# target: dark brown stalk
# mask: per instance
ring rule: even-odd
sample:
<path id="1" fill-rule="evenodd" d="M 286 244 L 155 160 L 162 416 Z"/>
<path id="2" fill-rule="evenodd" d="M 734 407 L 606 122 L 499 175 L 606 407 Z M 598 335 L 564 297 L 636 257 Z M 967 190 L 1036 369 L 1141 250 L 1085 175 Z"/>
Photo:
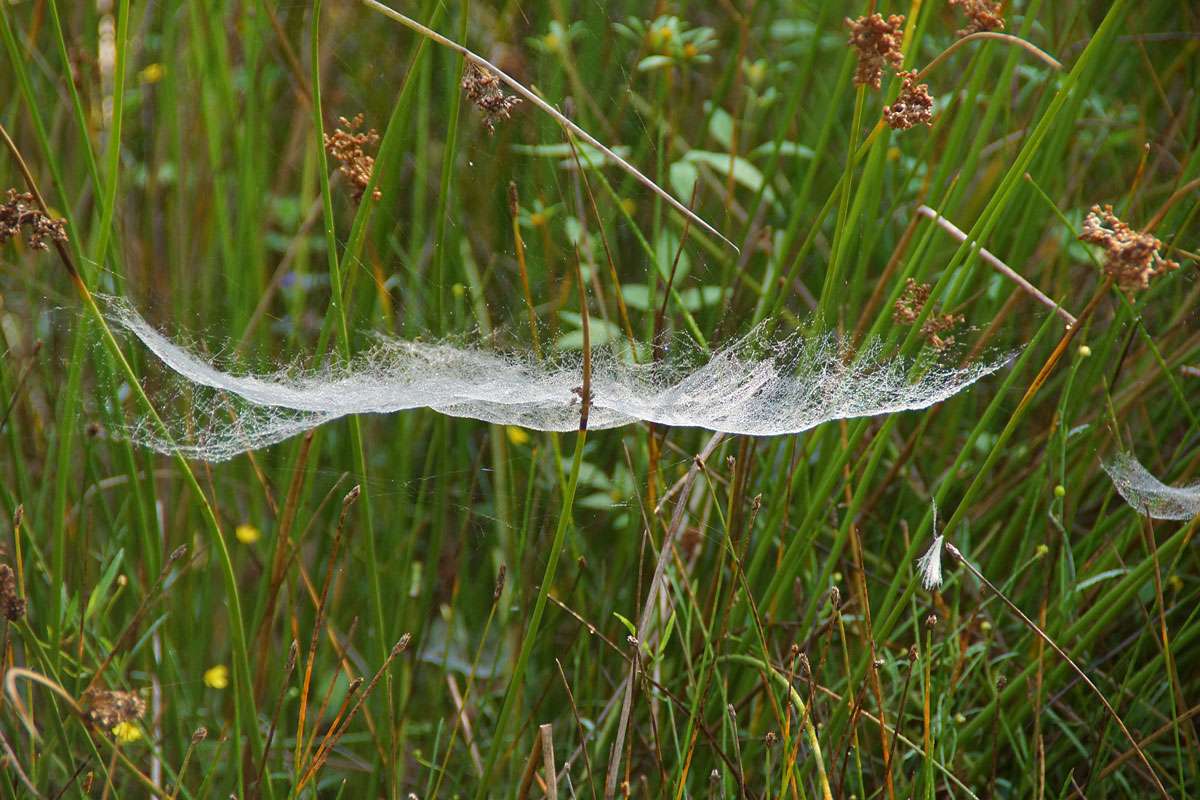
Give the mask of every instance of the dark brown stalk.
<path id="1" fill-rule="evenodd" d="M 316 609 L 316 615 L 308 651 L 304 676 L 300 697 L 294 755 L 294 765 L 298 777 L 302 762 L 301 757 L 305 739 L 304 735 L 308 706 L 308 699 L 316 653 L 317 645 L 324 622 L 328 592 L 332 579 L 344 528 L 345 521 L 350 507 L 359 496 L 360 488 L 356 485 L 344 498 L 327 564 L 326 574 Z"/>
<path id="2" fill-rule="evenodd" d="M 345 716 L 341 724 L 329 732 L 304 775 L 297 785 L 297 793 L 314 777 L 324 764 L 333 748 L 344 734 L 348 726 L 396 657 L 407 649 L 411 641 L 411 634 L 405 633 L 392 648 L 384 662 L 372 677 L 365 690 L 360 693 L 355 704 Z"/>
<path id="3" fill-rule="evenodd" d="M 508 205 L 510 214 L 514 244 L 525 301 L 527 309 L 533 350 L 536 358 L 540 360 L 542 356 L 538 332 L 537 317 L 528 274 L 524 242 L 520 231 L 519 216 L 519 200 L 516 182 L 510 181 L 508 187 Z"/>
<path id="4" fill-rule="evenodd" d="M 256 776 L 249 790 L 251 798 L 259 795 L 259 787 L 265 774 L 266 766 L 269 757 L 271 746 L 283 706 L 286 692 L 298 658 L 299 645 L 297 641 L 293 640 L 289 649 L 289 653 L 272 717 L 263 748 L 263 752 Z"/>
<path id="5" fill-rule="evenodd" d="M 576 278 L 578 286 L 582 329 L 582 384 L 577 390 L 581 403 L 579 431 L 586 432 L 591 399 L 591 351 L 590 328 L 586 288 L 582 274 L 579 252 L 576 248 L 575 255 Z"/>

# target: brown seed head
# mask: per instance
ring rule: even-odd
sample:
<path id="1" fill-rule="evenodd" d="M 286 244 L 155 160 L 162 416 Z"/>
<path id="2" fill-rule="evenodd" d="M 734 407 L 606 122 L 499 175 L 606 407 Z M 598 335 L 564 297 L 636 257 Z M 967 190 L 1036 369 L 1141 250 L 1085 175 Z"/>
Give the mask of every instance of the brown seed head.
<path id="1" fill-rule="evenodd" d="M 31 249 L 43 250 L 47 249 L 50 241 L 64 242 L 68 240 L 64 221 L 52 219 L 35 206 L 33 195 L 29 193 L 20 193 L 11 188 L 7 190 L 7 201 L 0 203 L 0 245 L 7 243 L 11 239 L 21 239 L 22 229 L 25 229 L 24 238 Z"/>
<path id="2" fill-rule="evenodd" d="M 522 102 L 521 98 L 514 96 L 506 96 L 502 90 L 500 78 L 485 68 L 471 61 L 464 72 L 461 86 L 467 96 L 483 114 L 483 122 L 489 133 L 494 133 L 496 123 L 503 119 L 509 119 L 514 108 Z"/>
<path id="3" fill-rule="evenodd" d="M 339 162 L 339 171 L 352 187 L 352 195 L 355 202 L 360 202 L 369 184 L 374 166 L 374 158 L 366 153 L 364 148 L 375 145 L 379 139 L 378 133 L 372 128 L 364 132 L 359 132 L 364 120 L 363 114 L 359 113 L 351 121 L 343 117 L 339 117 L 339 128 L 332 134 L 324 134 L 324 146 L 329 155 Z M 379 200 L 382 195 L 377 187 L 372 193 L 372 200 Z"/>
<path id="4" fill-rule="evenodd" d="M 1092 207 L 1084 222 L 1079 240 L 1104 247 L 1107 255 L 1103 268 L 1105 273 L 1113 277 L 1118 286 L 1129 291 L 1136 291 L 1148 288 L 1151 278 L 1179 268 L 1178 262 L 1162 258 L 1158 251 L 1164 246 L 1161 241 L 1152 235 L 1135 231 L 1115 216 L 1111 205 L 1097 206 Z"/>
<path id="5" fill-rule="evenodd" d="M 9 622 L 15 622 L 23 618 L 26 612 L 26 600 L 19 595 L 14 572 L 8 564 L 0 564 L 0 612 Z"/>
<path id="6" fill-rule="evenodd" d="M 132 722 L 141 718 L 145 712 L 146 706 L 144 699 L 136 692 L 130 692 L 93 688 L 84 693 L 82 700 L 85 721 L 97 729 L 109 730 L 121 723 Z"/>
<path id="7" fill-rule="evenodd" d="M 848 30 L 848 44 L 857 51 L 858 63 L 854 78 L 855 86 L 868 86 L 879 90 L 885 62 L 898 69 L 904 61 L 901 49 L 904 15 L 892 15 L 885 19 L 880 13 L 852 20 L 846 17 L 845 24 Z"/>
<path id="8" fill-rule="evenodd" d="M 510 217 L 515 218 L 519 216 L 519 198 L 517 185 L 514 181 L 510 181 L 508 185 L 508 190 L 507 194 L 508 206 Z"/>
<path id="9" fill-rule="evenodd" d="M 906 130 L 919 124 L 932 125 L 933 111 L 933 99 L 929 93 L 927 84 L 915 84 L 917 70 L 896 73 L 903 79 L 902 89 L 895 102 L 884 109 L 883 115 L 888 125 L 895 130 Z"/>
<path id="10" fill-rule="evenodd" d="M 499 600 L 502 594 L 505 582 L 506 574 L 506 566 L 502 564 L 499 569 L 497 578 L 494 589 L 493 602 L 495 602 Z"/>
<path id="11" fill-rule="evenodd" d="M 927 284 L 919 283 L 908 277 L 904 290 L 893 306 L 893 320 L 900 324 L 911 325 L 917 321 L 930 297 L 931 287 Z M 921 331 L 931 346 L 936 350 L 942 350 L 953 345 L 955 341 L 954 337 L 946 334 L 965 320 L 964 315 L 941 313 L 936 306 L 922 323 Z"/>
<path id="12" fill-rule="evenodd" d="M 1003 30 L 1006 26 L 1001 13 L 1001 3 L 987 0 L 949 0 L 949 5 L 953 7 L 958 6 L 967 18 L 967 26 L 955 32 L 961 37 L 979 32 Z"/>
<path id="13" fill-rule="evenodd" d="M 192 744 L 197 744 L 203 741 L 207 738 L 208 732 L 205 727 L 201 726 L 196 729 L 192 735 L 191 740 Z"/>

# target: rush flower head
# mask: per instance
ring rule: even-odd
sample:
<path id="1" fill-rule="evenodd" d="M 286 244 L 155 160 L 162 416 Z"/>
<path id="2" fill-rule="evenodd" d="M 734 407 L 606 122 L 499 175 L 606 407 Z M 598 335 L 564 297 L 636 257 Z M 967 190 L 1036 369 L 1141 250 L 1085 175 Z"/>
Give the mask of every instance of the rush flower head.
<path id="1" fill-rule="evenodd" d="M 1105 273 L 1113 277 L 1118 286 L 1129 291 L 1143 290 L 1149 287 L 1150 279 L 1178 268 L 1178 262 L 1162 258 L 1158 251 L 1164 246 L 1162 242 L 1151 234 L 1136 231 L 1115 216 L 1111 205 L 1097 206 L 1092 207 L 1083 224 L 1083 231 L 1078 238 L 1082 241 L 1105 248 L 1107 257 L 1103 266 Z"/>
<path id="2" fill-rule="evenodd" d="M 902 32 L 905 17 L 901 15 L 892 15 L 885 19 L 880 13 L 852 20 L 846 17 L 845 24 L 848 30 L 848 44 L 857 51 L 858 63 L 854 78 L 855 86 L 868 86 L 879 90 L 885 62 L 898 69 L 904 61 L 901 50 Z"/>
<path id="3" fill-rule="evenodd" d="M 496 123 L 503 119 L 509 119 L 514 108 L 523 101 L 517 96 L 506 96 L 502 90 L 500 78 L 485 68 L 471 61 L 464 72 L 461 86 L 467 96 L 483 114 L 483 123 L 490 133 L 494 133 Z"/>
<path id="4" fill-rule="evenodd" d="M 896 73 L 903 79 L 902 88 L 895 102 L 884 108 L 883 115 L 888 125 L 894 130 L 906 130 L 919 124 L 932 125 L 933 111 L 933 99 L 929 93 L 927 84 L 915 84 L 917 70 Z"/>
<path id="5" fill-rule="evenodd" d="M 988 0 L 949 0 L 949 5 L 953 7 L 958 6 L 967 18 L 967 26 L 957 31 L 957 35 L 961 37 L 979 32 L 1002 30 L 1006 27 L 1001 12 L 1001 3 Z"/>
<path id="6" fill-rule="evenodd" d="M 966 320 L 962 314 L 943 313 L 936 304 L 922 324 L 921 332 L 934 350 L 941 351 L 956 344 L 954 336 L 946 334 Z M 900 324 L 912 325 L 919 319 L 930 296 L 931 286 L 920 283 L 908 277 L 904 290 L 893 306 L 893 319 Z"/>
<path id="7" fill-rule="evenodd" d="M 364 120 L 363 114 L 359 113 L 351 121 L 343 117 L 339 118 L 339 128 L 332 134 L 324 134 L 324 146 L 329 155 L 340 162 L 339 170 L 352 188 L 353 198 L 356 202 L 360 202 L 370 182 L 374 164 L 374 158 L 366 153 L 364 148 L 375 145 L 379 139 L 378 133 L 373 129 L 361 132 Z M 372 193 L 372 200 L 381 199 L 381 192 L 376 188 Z"/>
<path id="8" fill-rule="evenodd" d="M 85 720 L 94 727 L 110 731 L 123 723 L 131 723 L 141 718 L 145 712 L 146 707 L 144 699 L 136 692 L 92 688 L 85 693 L 82 699 Z"/>
<path id="9" fill-rule="evenodd" d="M 50 241 L 66 242 L 67 236 L 64 221 L 52 219 L 35 206 L 32 193 L 20 193 L 10 188 L 7 192 L 7 201 L 0 203 L 0 245 L 7 243 L 11 239 L 20 239 L 23 228 L 25 241 L 33 249 L 46 250 Z"/>

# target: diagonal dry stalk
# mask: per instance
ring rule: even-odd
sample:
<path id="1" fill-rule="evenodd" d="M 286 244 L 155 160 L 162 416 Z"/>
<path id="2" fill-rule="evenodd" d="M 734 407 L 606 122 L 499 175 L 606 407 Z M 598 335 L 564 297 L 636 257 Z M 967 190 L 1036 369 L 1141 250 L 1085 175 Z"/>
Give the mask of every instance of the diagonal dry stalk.
<path id="1" fill-rule="evenodd" d="M 733 242 L 627 161 L 618 155 L 532 91 L 487 60 L 460 44 L 442 35 L 400 12 L 375 0 L 361 0 L 364 5 L 404 25 L 415 32 L 442 46 L 460 54 L 469 62 L 494 74 L 520 96 L 551 116 L 559 125 L 601 152 L 651 191 L 663 199 L 685 218 L 691 220 L 712 235 L 718 238 L 736 252 L 741 252 Z"/>
<path id="2" fill-rule="evenodd" d="M 972 241 L 970 245 L 973 250 L 978 250 L 981 259 L 990 266 L 1006 277 L 1031 296 L 1060 316 L 1069 328 L 1077 322 L 1076 318 L 991 252 Z M 967 242 L 967 234 L 934 209 L 922 204 L 916 209 L 919 215 L 927 217 L 960 243 Z"/>
<path id="3" fill-rule="evenodd" d="M 963 555 L 953 544 L 947 542 L 945 546 L 947 551 L 957 562 L 961 564 L 1007 606 L 1027 627 L 1060 656 L 1097 697 L 1134 749 L 1159 793 L 1164 798 L 1170 797 L 1142 748 L 1099 688 L 1067 653 L 1011 600 L 973 565 Z"/>

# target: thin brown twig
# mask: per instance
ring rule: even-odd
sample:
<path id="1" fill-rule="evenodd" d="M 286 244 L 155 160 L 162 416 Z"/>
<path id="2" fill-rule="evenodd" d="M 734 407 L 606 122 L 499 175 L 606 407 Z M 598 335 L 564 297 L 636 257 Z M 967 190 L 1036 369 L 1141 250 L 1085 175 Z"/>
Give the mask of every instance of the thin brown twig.
<path id="1" fill-rule="evenodd" d="M 1149 772 L 1150 777 L 1160 795 L 1164 798 L 1170 797 L 1145 753 L 1125 724 L 1099 688 L 1066 652 L 978 569 L 966 559 L 958 548 L 948 542 L 945 545 L 947 552 L 970 572 L 994 594 L 1029 628 L 1046 644 L 1060 656 L 1097 697 L 1134 749 L 1142 763 Z"/>
<path id="2" fill-rule="evenodd" d="M 1028 294 L 1060 316 L 1069 327 L 1077 322 L 1075 317 L 991 252 L 972 241 L 970 247 L 978 251 L 981 259 L 998 272 L 1005 276 Z M 967 234 L 934 209 L 922 204 L 916 209 L 919 215 L 927 217 L 961 243 L 968 242 Z"/>
<path id="3" fill-rule="evenodd" d="M 402 24 L 417 33 L 461 55 L 468 61 L 491 72 L 522 97 L 552 117 L 559 125 L 600 151 L 651 191 L 658 195 L 683 216 L 691 219 L 709 233 L 718 238 L 736 252 L 741 252 L 733 242 L 627 161 L 618 155 L 536 94 L 492 63 L 460 44 L 442 35 L 411 18 L 375 0 L 360 0 L 364 5 Z"/>

